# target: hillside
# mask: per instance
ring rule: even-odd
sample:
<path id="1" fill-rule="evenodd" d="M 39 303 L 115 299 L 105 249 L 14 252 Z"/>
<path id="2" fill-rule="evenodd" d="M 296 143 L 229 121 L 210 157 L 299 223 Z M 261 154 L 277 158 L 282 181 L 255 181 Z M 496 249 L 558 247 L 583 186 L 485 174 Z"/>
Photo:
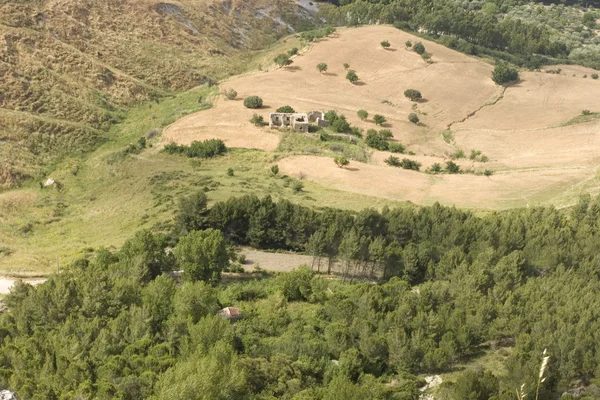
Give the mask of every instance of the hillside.
<path id="1" fill-rule="evenodd" d="M 167 128 L 164 133 L 165 139 L 183 143 L 217 137 L 234 147 L 258 148 L 269 151 L 277 149 L 284 159 L 278 164 L 285 174 L 344 191 L 429 205 L 438 201 L 443 204 L 482 209 L 502 209 L 543 204 L 569 205 L 583 192 L 597 192 L 596 167 L 599 155 L 598 144 L 597 98 L 600 94 L 600 80 L 592 79 L 595 70 L 573 66 L 557 66 L 536 71 L 522 71 L 520 82 L 505 88 L 494 84 L 490 77 L 494 67 L 483 59 L 469 56 L 388 26 L 367 26 L 354 29 L 340 30 L 333 36 L 314 44 L 287 67 L 231 79 L 221 86 L 237 89 L 240 98 L 250 95 L 261 95 L 265 104 L 261 110 L 246 109 L 240 101 L 228 101 L 220 98 L 213 109 L 187 116 Z M 395 143 L 401 143 L 413 154 L 399 155 L 421 163 L 421 173 L 388 166 L 383 162 L 391 153 L 371 149 L 369 159 L 354 156 L 344 148 L 345 155 L 354 159 L 346 170 L 338 168 L 328 156 L 335 155 L 340 142 L 325 142 L 317 136 L 291 135 L 294 141 L 277 131 L 253 126 L 248 121 L 256 111 L 267 120 L 269 113 L 284 105 L 289 105 L 298 111 L 335 110 L 347 117 L 347 121 L 365 133 L 370 129 L 390 129 Z M 448 160 L 458 163 L 467 174 L 445 174 L 429 175 L 422 172 L 435 164 L 445 165 Z M 427 62 L 404 44 L 421 40 L 432 57 Z M 413 103 L 404 96 L 404 90 L 413 88 L 422 92 L 423 100 Z M 347 62 L 360 78 L 358 84 L 352 84 L 345 79 Z M 384 126 L 376 126 L 372 117 L 376 113 L 388 118 Z M 356 115 L 359 109 L 366 109 L 371 116 L 363 121 Z M 315 65 L 324 62 L 329 66 L 327 72 L 320 74 Z M 420 124 L 412 124 L 407 118 L 411 112 L 418 115 Z M 385 39 L 391 43 L 391 49 L 384 50 L 379 43 Z M 479 156 L 469 159 L 473 150 Z M 483 176 L 487 169 L 493 176 Z M 582 117 L 582 110 L 590 113 Z"/>
<path id="2" fill-rule="evenodd" d="M 310 23 L 310 14 L 290 0 L 224 1 L 190 0 L 168 3 L 151 0 L 86 0 L 78 2 L 54 0 L 20 1 L 0 0 L 0 168 L 0 188 L 16 185 L 20 178 L 37 175 L 42 167 L 68 154 L 72 155 L 92 149 L 104 140 L 111 124 L 121 119 L 124 111 L 132 105 L 180 91 L 243 71 L 246 63 L 253 52 Z"/>

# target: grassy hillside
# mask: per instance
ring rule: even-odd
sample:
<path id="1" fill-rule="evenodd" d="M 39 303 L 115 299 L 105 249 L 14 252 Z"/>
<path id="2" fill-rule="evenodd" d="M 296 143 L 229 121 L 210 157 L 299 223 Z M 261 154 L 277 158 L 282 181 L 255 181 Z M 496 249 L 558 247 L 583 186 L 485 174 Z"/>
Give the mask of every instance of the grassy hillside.
<path id="1" fill-rule="evenodd" d="M 111 139 L 88 156 L 69 156 L 56 165 L 51 176 L 62 185 L 62 189 L 48 188 L 42 190 L 37 182 L 31 181 L 20 188 L 0 193 L 0 275 L 34 275 L 50 273 L 56 269 L 57 257 L 60 265 L 64 267 L 77 257 L 100 247 L 117 248 L 136 231 L 143 228 L 152 228 L 159 231 L 171 222 L 177 198 L 193 191 L 205 190 L 211 202 L 228 199 L 232 195 L 252 194 L 263 195 L 270 194 L 275 198 L 289 198 L 298 203 L 318 208 L 326 206 L 357 210 L 367 207 L 379 208 L 396 202 L 357 195 L 341 196 L 341 192 L 304 181 L 304 189 L 297 193 L 291 188 L 296 180 L 272 176 L 268 168 L 277 161 L 281 154 L 266 153 L 258 150 L 233 149 L 223 156 L 216 159 L 198 162 L 181 156 L 171 156 L 159 152 L 156 146 L 163 139 L 154 136 L 161 128 L 192 112 L 209 108 L 219 89 L 205 85 L 165 99 L 132 108 L 125 116 L 122 122 L 113 126 L 107 136 Z M 148 136 L 149 147 L 139 154 L 124 155 L 123 150 L 143 136 Z M 229 168 L 234 170 L 234 176 L 226 175 Z"/>
<path id="2" fill-rule="evenodd" d="M 275 42 L 281 36 L 310 25 L 310 16 L 290 0 L 229 1 L 185 0 L 171 4 L 150 0 L 61 2 L 57 1 L 1 1 L 0 5 L 0 165 L 0 188 L 15 185 L 23 177 L 36 176 L 42 168 L 64 156 L 88 151 L 102 142 L 111 125 L 123 118 L 123 110 L 133 105 L 214 81 L 245 70 L 246 63 L 255 51 Z"/>

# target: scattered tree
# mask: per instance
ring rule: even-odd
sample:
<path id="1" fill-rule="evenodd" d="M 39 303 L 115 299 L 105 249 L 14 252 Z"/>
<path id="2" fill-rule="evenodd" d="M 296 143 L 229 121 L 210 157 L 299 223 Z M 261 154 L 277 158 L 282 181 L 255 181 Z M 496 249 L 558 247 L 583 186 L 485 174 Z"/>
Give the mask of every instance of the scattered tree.
<path id="1" fill-rule="evenodd" d="M 343 65 L 346 70 L 351 66 L 347 63 L 344 63 Z"/>
<path id="2" fill-rule="evenodd" d="M 349 160 L 346 157 L 342 156 L 338 156 L 334 158 L 335 165 L 336 164 L 339 168 L 343 168 L 349 164 Z"/>
<path id="3" fill-rule="evenodd" d="M 387 120 L 385 116 L 379 114 L 375 114 L 373 117 L 373 121 L 374 121 L 376 125 L 383 125 Z"/>
<path id="4" fill-rule="evenodd" d="M 357 113 L 358 117 L 362 120 L 366 120 L 368 118 L 369 114 L 366 110 L 362 109 L 359 109 Z"/>
<path id="5" fill-rule="evenodd" d="M 424 54 L 426 50 L 424 46 L 421 42 L 417 42 L 413 47 L 413 51 L 420 55 Z"/>
<path id="6" fill-rule="evenodd" d="M 406 89 L 404 93 L 405 97 L 406 97 L 412 101 L 418 101 L 422 99 L 422 95 L 420 91 L 415 89 Z"/>
<path id="7" fill-rule="evenodd" d="M 256 96 L 252 95 L 254 96 L 249 96 L 244 99 L 244 105 L 246 108 L 255 109 L 261 108 L 263 104 L 263 99 L 258 96 Z"/>
<path id="8" fill-rule="evenodd" d="M 234 176 L 234 170 L 232 168 L 228 168 L 227 173 L 227 175 L 231 177 Z"/>
<path id="9" fill-rule="evenodd" d="M 596 79 L 595 80 L 599 78 L 599 75 L 597 73 L 593 73 L 591 76 L 592 79 Z"/>
<path id="10" fill-rule="evenodd" d="M 276 112 L 281 113 L 294 113 L 296 112 L 291 106 L 287 105 L 280 107 L 276 110 Z"/>
<path id="11" fill-rule="evenodd" d="M 317 68 L 320 73 L 326 72 L 328 68 L 328 65 L 325 63 L 319 63 L 318 65 L 317 63 Z"/>
<path id="12" fill-rule="evenodd" d="M 277 164 L 270 166 L 270 172 L 273 174 L 271 175 L 277 176 L 279 173 L 279 168 Z"/>
<path id="13" fill-rule="evenodd" d="M 416 124 L 418 124 L 420 120 L 417 114 L 415 113 L 410 113 L 408 117 L 408 119 L 411 123 Z"/>
<path id="14" fill-rule="evenodd" d="M 497 64 L 492 74 L 492 79 L 496 84 L 501 85 L 507 84 L 513 82 L 519 81 L 519 74 L 516 69 L 512 68 L 505 64 Z"/>
<path id="15" fill-rule="evenodd" d="M 291 60 L 289 55 L 285 53 L 282 53 L 277 55 L 274 59 L 274 61 L 279 67 L 283 67 L 292 64 L 293 61 Z"/>
<path id="16" fill-rule="evenodd" d="M 385 40 L 380 43 L 381 45 L 384 49 L 388 49 L 391 45 L 390 45 L 389 41 Z"/>
<path id="17" fill-rule="evenodd" d="M 407 48 L 411 48 L 412 46 L 412 42 L 409 40 L 408 39 L 405 43 L 405 45 Z"/>
<path id="18" fill-rule="evenodd" d="M 287 54 L 290 56 L 297 55 L 299 50 L 297 47 L 295 47 L 293 48 L 289 50 L 288 50 Z"/>
<path id="19" fill-rule="evenodd" d="M 356 83 L 359 79 L 355 71 L 351 70 L 350 69 L 347 73 L 346 78 L 348 80 L 352 83 Z"/>

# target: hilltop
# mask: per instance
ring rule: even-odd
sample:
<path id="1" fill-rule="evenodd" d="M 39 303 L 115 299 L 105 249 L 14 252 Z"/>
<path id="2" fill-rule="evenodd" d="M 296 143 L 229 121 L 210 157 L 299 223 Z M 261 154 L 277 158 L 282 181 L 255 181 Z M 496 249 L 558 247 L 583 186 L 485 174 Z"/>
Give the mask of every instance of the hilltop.
<path id="1" fill-rule="evenodd" d="M 185 0 L 171 3 L 148 0 L 113 1 L 109 0 L 59 1 L 52 0 L 20 1 L 1 0 L 0 5 L 0 158 L 0 188 L 14 186 L 23 177 L 38 177 L 41 168 L 65 156 L 89 151 L 105 140 L 110 126 L 121 120 L 128 107 L 142 102 L 153 100 L 206 83 L 213 83 L 224 77 L 244 71 L 254 51 L 264 48 L 281 37 L 311 24 L 311 14 L 290 0 L 225 1 Z"/>

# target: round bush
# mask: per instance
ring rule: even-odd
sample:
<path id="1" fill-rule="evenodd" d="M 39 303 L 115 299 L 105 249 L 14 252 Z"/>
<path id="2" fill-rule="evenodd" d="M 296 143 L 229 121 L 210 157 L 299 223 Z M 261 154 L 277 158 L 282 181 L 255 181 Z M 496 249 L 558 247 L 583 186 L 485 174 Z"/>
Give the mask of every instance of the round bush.
<path id="1" fill-rule="evenodd" d="M 249 96 L 244 99 L 244 105 L 246 108 L 257 109 L 262 107 L 263 103 L 263 101 L 260 97 L 256 96 Z"/>

